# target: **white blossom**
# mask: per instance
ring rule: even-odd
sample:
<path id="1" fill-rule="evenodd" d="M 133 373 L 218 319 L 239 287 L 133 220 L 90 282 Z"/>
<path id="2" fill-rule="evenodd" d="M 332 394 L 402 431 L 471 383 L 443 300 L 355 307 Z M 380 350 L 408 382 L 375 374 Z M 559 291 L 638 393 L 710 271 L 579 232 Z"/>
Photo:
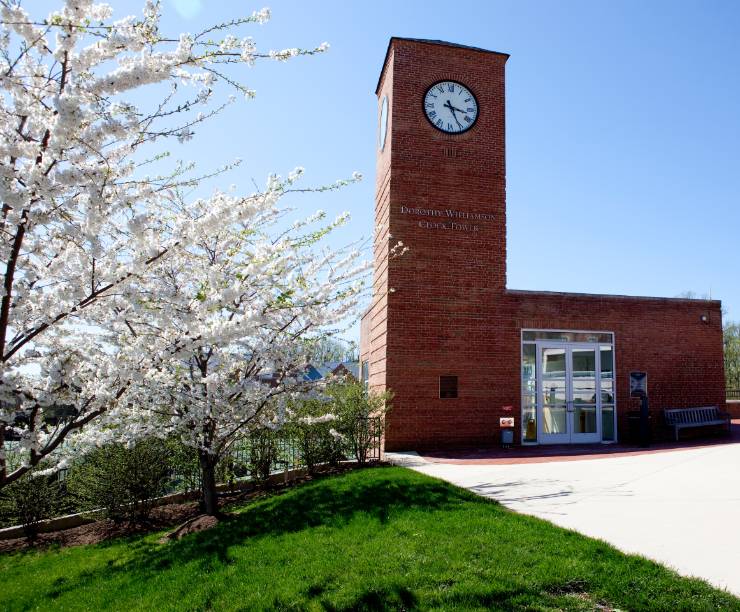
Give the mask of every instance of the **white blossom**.
<path id="1" fill-rule="evenodd" d="M 3 233 L 0 238 L 4 277 L 0 297 L 0 453 L 0 488 L 48 457 L 66 461 L 82 449 L 120 439 L 128 442 L 148 433 L 173 434 L 212 456 L 222 452 L 239 429 L 283 426 L 289 399 L 306 391 L 299 365 L 305 363 L 301 339 L 320 336 L 353 315 L 367 267 L 353 251 L 314 251 L 316 240 L 346 222 L 346 216 L 325 224 L 323 216 L 281 226 L 285 211 L 280 201 L 304 172 L 298 168 L 285 178 L 271 176 L 263 190 L 251 195 L 217 191 L 205 199 L 183 199 L 200 181 L 191 163 L 167 165 L 168 145 L 194 138 L 198 127 L 227 104 L 224 87 L 251 98 L 255 92 L 223 72 L 236 61 L 248 66 L 265 57 L 281 60 L 322 52 L 327 46 L 265 53 L 241 29 L 270 19 L 268 9 L 196 33 L 173 36 L 160 32 L 162 3 L 146 1 L 142 15 L 112 20 L 112 7 L 87 0 L 69 0 L 49 16 L 32 16 L 14 0 L 0 2 L 0 196 Z M 14 438 L 22 454 L 22 468 L 8 472 L 6 440 Z M 65 412 L 59 426 L 51 426 L 45 411 Z M 165 92 L 163 99 L 140 95 L 142 86 Z M 215 172 L 225 172 L 237 166 L 234 161 Z"/>
<path id="2" fill-rule="evenodd" d="M 311 425 L 320 424 L 334 421 L 337 417 L 331 413 L 327 413 L 327 414 L 319 416 L 314 417 L 310 416 L 300 417 L 297 421 L 302 424 Z"/>

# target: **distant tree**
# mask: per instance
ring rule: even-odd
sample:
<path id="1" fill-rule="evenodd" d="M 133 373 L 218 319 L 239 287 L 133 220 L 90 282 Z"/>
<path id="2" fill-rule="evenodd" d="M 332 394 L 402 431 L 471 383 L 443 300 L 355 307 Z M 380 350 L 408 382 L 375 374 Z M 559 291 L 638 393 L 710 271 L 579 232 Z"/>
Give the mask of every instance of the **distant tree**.
<path id="1" fill-rule="evenodd" d="M 740 389 L 740 323 L 729 322 L 724 325 L 724 355 L 726 384 L 728 389 Z"/>
<path id="2" fill-rule="evenodd" d="M 357 343 L 339 338 L 328 336 L 315 342 L 311 345 L 310 352 L 311 358 L 316 364 L 335 361 L 339 362 L 348 361 L 356 361 L 360 358 Z"/>
<path id="3" fill-rule="evenodd" d="M 740 389 L 740 323 L 730 321 L 726 321 L 723 326 L 724 365 L 726 384 L 726 389 Z M 712 297 L 704 293 L 701 295 L 693 291 L 684 291 L 676 297 L 691 299 L 701 299 L 708 300 Z M 723 308 L 722 312 L 723 318 L 727 315 L 727 311 Z"/>
<path id="4" fill-rule="evenodd" d="M 711 298 L 706 294 L 701 295 L 696 292 L 691 290 L 687 290 L 676 295 L 677 298 L 691 299 L 695 299 L 697 300 L 701 299 L 708 300 Z"/>

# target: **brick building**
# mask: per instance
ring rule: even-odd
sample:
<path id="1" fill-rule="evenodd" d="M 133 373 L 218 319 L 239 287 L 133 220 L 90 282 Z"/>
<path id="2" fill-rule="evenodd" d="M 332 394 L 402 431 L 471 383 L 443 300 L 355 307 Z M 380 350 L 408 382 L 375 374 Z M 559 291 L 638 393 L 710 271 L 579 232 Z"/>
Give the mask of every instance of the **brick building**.
<path id="1" fill-rule="evenodd" d="M 394 391 L 393 409 L 387 417 L 386 450 L 403 450 L 491 444 L 498 442 L 502 418 L 514 418 L 515 442 L 527 444 L 610 442 L 618 439 L 626 427 L 626 412 L 638 407 L 629 394 L 630 371 L 647 371 L 651 409 L 725 404 L 721 309 L 720 301 L 635 297 L 513 290 L 506 286 L 505 64 L 509 55 L 437 41 L 391 38 L 376 91 L 379 104 L 379 140 L 376 181 L 373 301 L 361 323 L 361 371 L 372 389 Z M 400 239 L 411 251 L 395 258 L 390 249 Z"/>

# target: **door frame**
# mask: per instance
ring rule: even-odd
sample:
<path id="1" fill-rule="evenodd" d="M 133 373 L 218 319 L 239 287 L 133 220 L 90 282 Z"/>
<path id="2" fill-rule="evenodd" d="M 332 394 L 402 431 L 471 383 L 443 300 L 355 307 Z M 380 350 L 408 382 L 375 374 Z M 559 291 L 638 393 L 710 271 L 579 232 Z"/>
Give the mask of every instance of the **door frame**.
<path id="1" fill-rule="evenodd" d="M 568 342 L 549 340 L 536 340 L 536 400 L 538 439 L 539 444 L 580 444 L 598 443 L 602 441 L 602 424 L 601 409 L 602 405 L 601 382 L 601 351 L 599 342 Z M 544 379 L 542 365 L 542 349 L 553 348 L 565 350 L 566 416 L 566 432 L 555 434 L 544 432 L 544 420 L 543 415 L 544 401 L 543 387 Z M 588 349 L 594 351 L 595 387 L 596 431 L 592 433 L 574 433 L 574 419 L 575 412 L 573 394 L 573 349 Z"/>

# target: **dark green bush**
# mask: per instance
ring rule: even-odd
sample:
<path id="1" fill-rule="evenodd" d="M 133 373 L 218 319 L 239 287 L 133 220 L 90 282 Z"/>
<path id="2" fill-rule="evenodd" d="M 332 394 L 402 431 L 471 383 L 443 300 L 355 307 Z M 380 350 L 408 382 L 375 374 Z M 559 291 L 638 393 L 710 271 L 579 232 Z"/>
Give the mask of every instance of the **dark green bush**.
<path id="1" fill-rule="evenodd" d="M 368 391 L 362 382 L 350 380 L 330 386 L 327 391 L 332 400 L 331 409 L 336 415 L 337 419 L 334 426 L 337 432 L 343 436 L 344 444 L 347 454 L 354 457 L 359 464 L 365 464 L 369 458 L 371 453 L 379 443 L 384 429 L 385 415 L 391 408 L 390 403 L 393 395 L 389 392 L 379 394 Z"/>
<path id="2" fill-rule="evenodd" d="M 390 408 L 391 393 L 377 394 L 368 392 L 363 384 L 352 379 L 346 380 L 338 379 L 326 387 L 323 400 L 311 399 L 305 400 L 292 407 L 293 419 L 283 432 L 298 448 L 301 461 L 310 473 L 314 473 L 319 464 L 337 465 L 344 458 L 353 457 L 361 464 L 365 464 L 378 447 L 383 432 L 384 416 Z"/>
<path id="3" fill-rule="evenodd" d="M 62 485 L 57 481 L 56 475 L 48 476 L 37 475 L 29 472 L 18 480 L 2 489 L 0 496 L 0 524 L 5 526 L 21 524 L 28 539 L 34 539 L 38 533 L 39 523 L 54 516 L 63 509 Z"/>
<path id="4" fill-rule="evenodd" d="M 286 428 L 285 433 L 297 447 L 301 463 L 305 466 L 310 474 L 314 474 L 318 465 L 325 464 L 336 466 L 345 456 L 344 441 L 331 433 L 336 426 L 335 420 L 324 421 L 320 419 L 333 411 L 333 406 L 329 403 L 316 400 L 305 400 L 294 408 L 295 420 Z"/>
<path id="5" fill-rule="evenodd" d="M 310 474 L 314 474 L 318 465 L 325 464 L 336 466 L 344 457 L 344 453 L 342 441 L 332 436 L 330 423 L 319 423 L 315 424 L 303 424 L 295 427 L 296 436 L 295 440 L 302 460 Z"/>
<path id="6" fill-rule="evenodd" d="M 253 481 L 258 484 L 264 483 L 269 477 L 273 466 L 276 462 L 278 458 L 278 433 L 268 429 L 261 429 L 252 433 L 249 437 L 248 447 L 249 449 L 249 457 L 248 462 L 249 468 L 249 472 Z"/>
<path id="7" fill-rule="evenodd" d="M 130 447 L 120 444 L 112 444 L 93 451 L 71 469 L 68 479 L 68 489 L 86 509 L 104 508 L 108 517 L 118 522 L 125 520 L 132 521 L 142 521 L 147 519 L 153 506 L 153 499 L 165 493 L 171 469 L 169 462 L 169 453 L 166 443 L 157 439 L 145 439 Z"/>
<path id="8" fill-rule="evenodd" d="M 169 492 L 183 492 L 198 491 L 201 486 L 200 468 L 197 450 L 184 444 L 179 439 L 167 439 L 166 444 L 168 452 L 168 462 L 171 469 L 171 480 L 169 484 Z"/>

